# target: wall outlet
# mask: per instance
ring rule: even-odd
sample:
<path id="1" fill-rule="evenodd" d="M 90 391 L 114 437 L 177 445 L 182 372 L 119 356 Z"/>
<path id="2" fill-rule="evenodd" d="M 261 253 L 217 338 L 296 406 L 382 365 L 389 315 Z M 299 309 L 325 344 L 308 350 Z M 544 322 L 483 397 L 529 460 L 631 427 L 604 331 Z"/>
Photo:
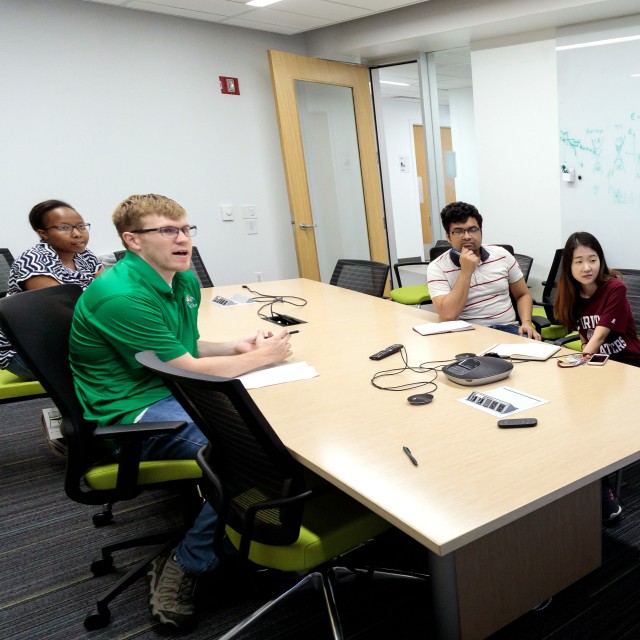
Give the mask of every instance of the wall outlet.
<path id="1" fill-rule="evenodd" d="M 258 234 L 257 224 L 257 220 L 253 219 L 244 219 L 247 236 L 248 235 Z"/>
<path id="2" fill-rule="evenodd" d="M 223 221 L 234 221 L 234 216 L 233 205 L 229 204 L 220 204 L 221 217 Z"/>
<path id="3" fill-rule="evenodd" d="M 256 279 L 256 283 L 257 282 L 261 283 L 262 281 L 262 272 L 255 272 Z"/>
<path id="4" fill-rule="evenodd" d="M 244 219 L 253 219 L 257 218 L 257 209 L 255 205 L 241 205 L 240 208 L 241 214 Z"/>

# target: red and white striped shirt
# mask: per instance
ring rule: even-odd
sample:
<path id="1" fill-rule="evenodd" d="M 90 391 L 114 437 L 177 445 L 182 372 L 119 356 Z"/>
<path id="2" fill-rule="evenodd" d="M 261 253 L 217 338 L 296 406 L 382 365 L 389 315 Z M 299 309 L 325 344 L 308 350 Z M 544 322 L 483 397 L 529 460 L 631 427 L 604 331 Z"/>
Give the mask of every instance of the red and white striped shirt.
<path id="1" fill-rule="evenodd" d="M 487 326 L 499 324 L 516 324 L 516 315 L 510 298 L 509 285 L 522 279 L 523 275 L 515 257 L 502 247 L 495 245 L 482 245 L 481 256 L 482 260 L 472 275 L 467 301 L 458 319 Z M 427 271 L 427 282 L 431 298 L 446 295 L 451 291 L 457 280 L 460 273 L 460 267 L 453 262 L 450 251 L 447 251 L 429 264 Z"/>

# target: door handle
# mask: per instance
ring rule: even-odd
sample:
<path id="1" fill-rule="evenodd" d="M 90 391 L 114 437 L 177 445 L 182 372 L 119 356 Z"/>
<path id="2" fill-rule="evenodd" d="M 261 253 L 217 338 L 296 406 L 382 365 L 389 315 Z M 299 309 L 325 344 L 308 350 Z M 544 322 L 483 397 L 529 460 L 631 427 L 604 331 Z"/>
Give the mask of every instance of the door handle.
<path id="1" fill-rule="evenodd" d="M 316 224 L 308 224 L 302 223 L 298 226 L 300 226 L 300 230 L 301 229 L 317 228 L 318 225 Z"/>

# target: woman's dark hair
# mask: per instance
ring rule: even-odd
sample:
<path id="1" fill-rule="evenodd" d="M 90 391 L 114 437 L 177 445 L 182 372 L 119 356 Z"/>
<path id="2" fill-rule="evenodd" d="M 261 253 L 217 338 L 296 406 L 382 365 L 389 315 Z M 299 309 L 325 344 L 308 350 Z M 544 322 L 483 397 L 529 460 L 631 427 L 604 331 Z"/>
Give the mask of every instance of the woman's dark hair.
<path id="1" fill-rule="evenodd" d="M 69 208 L 75 211 L 74 207 L 63 201 L 59 200 L 48 200 L 37 204 L 33 207 L 29 214 L 29 221 L 34 231 L 44 228 L 44 218 L 47 213 L 52 210 L 61 207 Z"/>
<path id="2" fill-rule="evenodd" d="M 575 305 L 580 295 L 581 285 L 576 281 L 571 272 L 574 250 L 581 245 L 595 251 L 600 261 L 600 268 L 595 280 L 596 286 L 600 286 L 606 281 L 618 275 L 615 271 L 610 270 L 606 262 L 602 248 L 598 240 L 591 234 L 587 232 L 575 232 L 568 239 L 563 250 L 557 294 L 554 304 L 554 315 L 561 324 L 573 330 L 577 321 Z"/>
<path id="3" fill-rule="evenodd" d="M 482 217 L 476 207 L 467 203 L 458 201 L 448 204 L 442 210 L 440 215 L 443 227 L 448 235 L 451 224 L 456 223 L 465 223 L 469 217 L 474 217 L 477 221 L 479 228 L 482 229 Z"/>

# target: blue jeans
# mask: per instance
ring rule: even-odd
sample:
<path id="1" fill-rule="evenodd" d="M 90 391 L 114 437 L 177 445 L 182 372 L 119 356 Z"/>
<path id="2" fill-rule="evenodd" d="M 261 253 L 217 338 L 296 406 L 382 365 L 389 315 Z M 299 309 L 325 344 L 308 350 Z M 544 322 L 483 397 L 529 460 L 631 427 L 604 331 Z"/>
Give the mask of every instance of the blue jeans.
<path id="1" fill-rule="evenodd" d="M 513 334 L 518 335 L 519 335 L 519 327 L 516 325 L 512 325 L 509 324 L 505 325 L 491 325 L 490 328 L 495 329 Z"/>
<path id="2" fill-rule="evenodd" d="M 21 356 L 16 352 L 7 365 L 6 370 L 25 381 L 34 381 L 37 379 L 27 366 Z"/>
<path id="3" fill-rule="evenodd" d="M 167 435 L 149 437 L 143 446 L 142 460 L 185 459 L 195 459 L 197 453 L 208 441 L 179 403 L 172 395 L 151 405 L 138 422 L 174 421 L 183 420 L 188 424 L 178 431 Z M 216 512 L 209 503 L 205 502 L 193 525 L 177 547 L 176 558 L 182 569 L 189 573 L 200 574 L 214 570 L 220 562 L 213 550 L 213 537 L 218 517 Z"/>

